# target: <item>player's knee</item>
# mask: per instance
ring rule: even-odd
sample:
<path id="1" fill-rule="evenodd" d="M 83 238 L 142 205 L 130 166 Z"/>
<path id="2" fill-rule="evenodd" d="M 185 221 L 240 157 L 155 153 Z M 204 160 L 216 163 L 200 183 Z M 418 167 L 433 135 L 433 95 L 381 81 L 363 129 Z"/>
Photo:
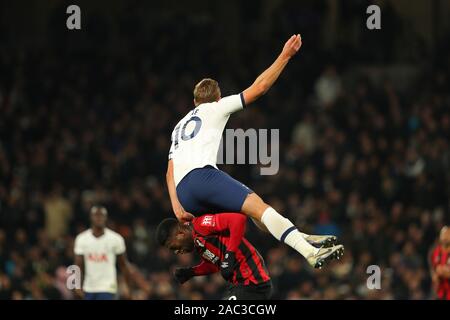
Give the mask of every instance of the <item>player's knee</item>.
<path id="1" fill-rule="evenodd" d="M 261 220 L 262 215 L 264 211 L 270 206 L 264 202 L 256 193 L 252 193 L 250 194 L 249 194 L 244 202 L 242 209 L 242 212 L 247 215 L 258 220 Z"/>

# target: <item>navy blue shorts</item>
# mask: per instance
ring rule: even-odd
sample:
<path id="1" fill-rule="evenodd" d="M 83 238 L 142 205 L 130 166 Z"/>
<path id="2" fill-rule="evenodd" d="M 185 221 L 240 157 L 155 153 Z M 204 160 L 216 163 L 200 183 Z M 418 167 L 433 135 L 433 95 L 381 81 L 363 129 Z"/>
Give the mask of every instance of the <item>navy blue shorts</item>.
<path id="1" fill-rule="evenodd" d="M 240 212 L 247 195 L 254 192 L 243 184 L 236 180 L 226 173 L 211 166 L 207 166 L 203 168 L 198 168 L 191 171 L 181 180 L 176 189 L 179 200 L 185 210 L 193 214 L 199 214 L 225 212 Z"/>
<path id="2" fill-rule="evenodd" d="M 85 292 L 84 295 L 84 299 L 87 300 L 115 300 L 116 298 L 116 294 L 111 293 L 107 292 L 93 292 L 95 293 L 89 292 Z"/>

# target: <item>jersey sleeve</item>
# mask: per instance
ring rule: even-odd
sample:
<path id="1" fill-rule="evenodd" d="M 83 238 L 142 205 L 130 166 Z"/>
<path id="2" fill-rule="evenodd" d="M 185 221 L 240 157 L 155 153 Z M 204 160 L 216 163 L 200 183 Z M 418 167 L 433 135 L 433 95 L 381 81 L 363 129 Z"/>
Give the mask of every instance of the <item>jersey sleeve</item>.
<path id="1" fill-rule="evenodd" d="M 193 224 L 194 230 L 198 233 L 203 236 L 209 236 L 207 235 L 217 234 L 218 232 L 216 221 L 216 215 L 210 214 L 206 214 L 199 217 L 195 218 L 194 217 Z"/>
<path id="2" fill-rule="evenodd" d="M 244 98 L 242 93 L 234 95 L 231 95 L 223 98 L 218 101 L 218 112 L 225 116 L 228 116 L 233 113 L 237 111 L 241 110 L 245 107 L 245 103 Z"/>
<path id="3" fill-rule="evenodd" d="M 244 236 L 246 227 L 246 221 L 247 219 L 245 215 L 238 213 L 222 213 L 218 214 L 207 214 L 194 219 L 194 230 L 204 236 L 223 233 L 230 233 L 230 240 L 227 249 L 229 251 L 236 252 Z"/>
<path id="4" fill-rule="evenodd" d="M 236 252 L 243 238 L 245 233 L 247 217 L 245 215 L 238 213 L 222 213 L 216 215 L 216 230 L 219 232 L 229 232 L 230 240 L 227 249 L 229 251 Z"/>
<path id="5" fill-rule="evenodd" d="M 194 275 L 197 276 L 206 275 L 218 272 L 219 270 L 218 266 L 206 260 L 202 259 L 200 263 L 192 268 Z"/>
<path id="6" fill-rule="evenodd" d="M 124 238 L 122 236 L 118 235 L 115 246 L 114 247 L 114 252 L 116 255 L 120 255 L 124 253 L 125 253 L 126 249 Z"/>
<path id="7" fill-rule="evenodd" d="M 74 254 L 77 255 L 84 255 L 84 248 L 83 250 L 82 240 L 80 236 L 77 236 L 75 240 L 74 247 Z"/>

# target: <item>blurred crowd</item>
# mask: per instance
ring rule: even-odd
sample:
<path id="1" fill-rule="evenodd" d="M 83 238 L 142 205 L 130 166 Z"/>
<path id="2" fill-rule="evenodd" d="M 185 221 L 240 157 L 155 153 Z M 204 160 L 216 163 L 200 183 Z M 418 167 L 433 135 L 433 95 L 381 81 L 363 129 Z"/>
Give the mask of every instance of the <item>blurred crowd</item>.
<path id="1" fill-rule="evenodd" d="M 49 30 L 48 46 L 36 50 L 0 47 L 0 299 L 74 299 L 73 293 L 66 288 L 66 267 L 74 263 L 73 244 L 75 235 L 88 227 L 89 208 L 99 202 L 108 208 L 110 227 L 124 236 L 129 258 L 149 280 L 150 288 L 145 292 L 126 286 L 120 274 L 120 298 L 125 299 L 214 299 L 222 296 L 226 285 L 220 275 L 197 278 L 181 286 L 176 285 L 170 274 L 174 267 L 194 264 L 199 260 L 193 255 L 176 256 L 154 244 L 154 229 L 161 219 L 173 215 L 165 185 L 167 158 L 173 126 L 192 106 L 192 88 L 201 77 L 212 76 L 220 82 L 223 95 L 237 93 L 250 83 L 272 60 L 285 39 L 296 29 L 304 30 L 304 47 L 275 86 L 260 102 L 233 116 L 228 125 L 232 128 L 280 128 L 280 171 L 274 176 L 260 176 L 258 166 L 237 165 L 221 167 L 252 188 L 278 211 L 293 220 L 303 232 L 321 234 L 335 233 L 346 248 L 344 258 L 321 270 L 313 270 L 292 250 L 261 232 L 249 221 L 247 237 L 264 256 L 275 286 L 274 299 L 433 299 L 427 256 L 442 226 L 450 221 L 450 92 L 449 51 L 442 51 L 436 62 L 417 69 L 414 78 L 400 84 L 390 76 L 375 82 L 369 71 L 362 71 L 356 66 L 373 64 L 380 70 L 395 59 L 376 52 L 364 61 L 365 48 L 352 47 L 331 56 L 312 36 L 324 17 L 320 5 L 311 5 L 300 13 L 278 14 L 272 20 L 273 29 L 258 36 L 254 32 L 262 21 L 252 16 L 248 17 L 249 30 L 241 30 L 216 24 L 214 17 L 206 15 L 188 16 L 168 10 L 160 14 L 145 28 L 142 12 L 131 5 L 113 29 L 100 16 L 80 37 Z M 369 290 L 366 284 L 370 264 L 381 268 L 381 290 Z M 236 44 L 231 37 L 237 32 L 245 45 Z M 344 54 L 346 50 L 360 59 L 357 64 Z M 56 30 L 58 19 L 51 19 L 47 27 Z M 0 35 L 6 43 L 14 37 L 6 32 Z M 206 40 L 206 30 L 215 36 Z M 382 53 L 388 43 L 377 49 Z"/>

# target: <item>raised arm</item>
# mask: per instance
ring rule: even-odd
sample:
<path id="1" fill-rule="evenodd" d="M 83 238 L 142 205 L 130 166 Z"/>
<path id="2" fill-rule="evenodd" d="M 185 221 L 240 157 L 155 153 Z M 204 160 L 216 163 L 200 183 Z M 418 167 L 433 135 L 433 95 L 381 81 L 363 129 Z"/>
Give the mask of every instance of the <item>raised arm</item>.
<path id="1" fill-rule="evenodd" d="M 246 105 L 250 104 L 256 100 L 270 89 L 286 66 L 290 59 L 292 57 L 297 53 L 300 48 L 302 44 L 301 36 L 298 34 L 292 36 L 285 44 L 281 53 L 269 68 L 268 68 L 260 75 L 257 78 L 254 82 L 250 87 L 243 91 L 243 97 Z"/>
<path id="2" fill-rule="evenodd" d="M 173 170 L 173 160 L 168 160 L 168 167 L 166 175 L 166 181 L 169 194 L 173 211 L 179 221 L 186 222 L 191 220 L 195 217 L 191 214 L 186 212 L 180 203 L 177 196 L 175 183 Z"/>

